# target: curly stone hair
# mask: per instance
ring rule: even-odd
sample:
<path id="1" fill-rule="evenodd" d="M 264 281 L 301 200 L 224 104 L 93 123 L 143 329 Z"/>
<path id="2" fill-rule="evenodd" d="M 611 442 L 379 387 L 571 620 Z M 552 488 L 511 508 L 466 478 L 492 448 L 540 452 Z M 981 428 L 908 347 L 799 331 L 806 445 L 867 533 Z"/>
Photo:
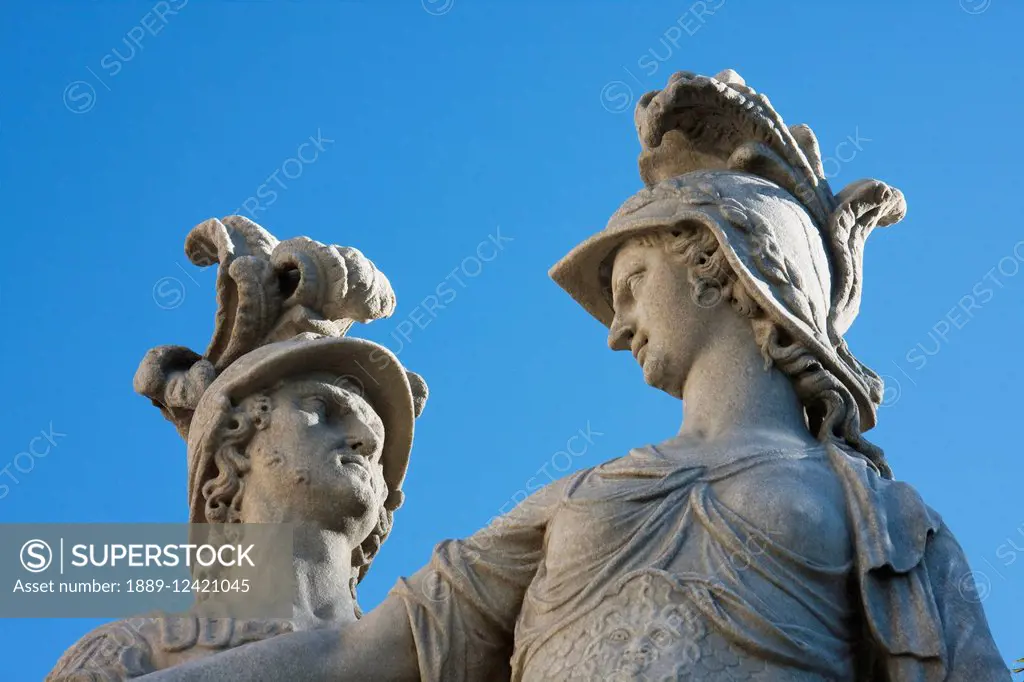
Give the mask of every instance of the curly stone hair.
<path id="1" fill-rule="evenodd" d="M 267 427 L 271 416 L 271 399 L 263 393 L 250 396 L 242 401 L 238 406 L 224 413 L 216 430 L 218 437 L 213 459 L 216 474 L 203 484 L 202 493 L 205 503 L 205 514 L 208 522 L 215 524 L 241 523 L 241 511 L 245 488 L 245 475 L 250 469 L 251 463 L 246 451 L 255 433 Z M 362 613 L 356 600 L 356 587 L 366 574 L 373 559 L 392 529 L 394 509 L 382 503 L 377 524 L 365 540 L 353 550 L 352 557 L 353 576 L 350 581 L 350 589 L 354 601 L 356 617 L 360 617 Z M 387 497 L 386 483 L 383 496 Z"/>
<path id="2" fill-rule="evenodd" d="M 808 349 L 796 341 L 761 308 L 734 274 L 718 241 L 707 227 L 694 225 L 681 225 L 670 229 L 634 237 L 630 241 L 653 247 L 663 247 L 667 253 L 677 256 L 688 269 L 688 278 L 695 301 L 706 308 L 726 299 L 735 311 L 752 322 L 755 339 L 765 360 L 765 370 L 776 367 L 790 379 L 804 407 L 809 429 L 820 442 L 834 442 L 846 447 L 865 459 L 885 478 L 891 478 L 892 474 L 882 450 L 864 437 L 860 428 L 859 412 L 853 395 L 834 374 L 827 370 Z M 605 282 L 610 282 L 612 257 L 602 265 L 602 276 Z"/>

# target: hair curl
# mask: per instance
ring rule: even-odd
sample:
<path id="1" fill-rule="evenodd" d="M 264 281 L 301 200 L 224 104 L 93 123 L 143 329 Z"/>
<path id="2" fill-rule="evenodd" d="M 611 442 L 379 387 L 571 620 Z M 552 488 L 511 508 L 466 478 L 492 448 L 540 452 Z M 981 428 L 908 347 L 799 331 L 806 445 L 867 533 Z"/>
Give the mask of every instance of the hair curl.
<path id="1" fill-rule="evenodd" d="M 809 430 L 821 442 L 832 442 L 844 446 L 865 459 L 885 478 L 891 478 L 892 474 L 881 449 L 867 440 L 861 432 L 859 413 L 854 397 L 838 378 L 824 367 L 811 351 L 790 336 L 785 329 L 775 322 L 750 295 L 745 286 L 738 280 L 716 238 L 707 227 L 694 225 L 681 225 L 671 229 L 635 237 L 631 240 L 652 247 L 662 246 L 669 254 L 677 256 L 688 269 L 688 279 L 693 288 L 693 295 L 700 305 L 709 305 L 725 299 L 740 315 L 751 320 L 755 339 L 765 360 L 765 370 L 776 367 L 789 378 L 804 408 Z M 603 280 L 610 281 L 611 258 L 603 266 Z"/>
<path id="2" fill-rule="evenodd" d="M 207 521 L 214 524 L 227 524 L 240 523 L 245 489 L 245 475 L 250 470 L 251 462 L 246 450 L 256 432 L 267 427 L 271 416 L 271 400 L 266 394 L 255 394 L 225 412 L 217 430 L 219 437 L 213 457 L 216 474 L 203 484 L 202 493 L 205 503 L 205 513 Z M 357 602 L 356 587 L 368 571 L 370 565 L 393 526 L 394 509 L 382 503 L 376 526 L 362 543 L 353 549 L 352 556 L 353 575 L 349 582 L 356 616 L 361 618 L 362 612 Z M 385 482 L 384 497 L 388 496 Z"/>

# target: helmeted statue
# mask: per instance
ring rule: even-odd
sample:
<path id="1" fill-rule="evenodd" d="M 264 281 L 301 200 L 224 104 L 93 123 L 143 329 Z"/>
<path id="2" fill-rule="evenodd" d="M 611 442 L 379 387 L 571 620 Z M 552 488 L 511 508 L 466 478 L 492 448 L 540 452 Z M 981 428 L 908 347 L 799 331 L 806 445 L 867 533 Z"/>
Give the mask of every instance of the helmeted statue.
<path id="1" fill-rule="evenodd" d="M 863 241 L 875 227 L 895 223 L 906 213 L 902 193 L 877 180 L 858 181 L 834 196 L 825 178 L 815 137 L 808 126 L 786 127 L 766 99 L 729 70 L 711 78 L 679 72 L 664 91 L 647 94 L 637 105 L 641 176 L 647 186 L 618 209 L 605 229 L 581 243 L 551 269 L 552 278 L 609 330 L 609 347 L 633 353 L 647 383 L 684 401 L 684 420 L 678 436 L 567 477 L 536 493 L 505 518 L 468 539 L 441 543 L 428 567 L 393 591 L 407 608 L 422 679 L 597 680 L 1004 680 L 1010 677 L 994 646 L 975 593 L 963 589 L 970 570 L 952 534 L 909 484 L 895 481 L 881 450 L 862 435 L 874 425 L 883 390 L 882 380 L 854 356 L 842 338 L 857 314 L 861 294 Z M 450 584 L 445 601 L 424 598 L 426 578 Z"/>
<path id="2" fill-rule="evenodd" d="M 814 133 L 806 126 L 787 127 L 768 101 L 730 70 L 712 77 L 677 72 L 664 90 L 646 94 L 636 107 L 643 189 L 624 203 L 604 229 L 582 242 L 551 269 L 552 278 L 607 329 L 610 348 L 633 353 L 646 383 L 683 401 L 683 421 L 677 436 L 565 477 L 535 492 L 514 510 L 468 538 L 440 542 L 426 567 L 399 582 L 382 604 L 357 622 L 319 630 L 283 634 L 158 673 L 152 680 L 428 680 L 436 682 L 515 680 L 762 680 L 803 682 L 1006 681 L 1011 678 L 994 645 L 963 552 L 941 518 L 909 484 L 895 480 L 882 450 L 863 436 L 876 422 L 883 381 L 855 357 L 843 339 L 860 307 L 864 242 L 873 228 L 897 223 L 906 212 L 902 193 L 876 179 L 854 182 L 835 195 L 828 185 Z"/>
<path id="3" fill-rule="evenodd" d="M 382 345 L 345 335 L 353 324 L 391 315 L 396 300 L 388 280 L 356 249 L 322 244 L 303 237 L 279 242 L 267 231 L 242 216 L 204 221 L 189 234 L 185 250 L 196 265 L 218 264 L 218 319 L 209 349 L 201 356 L 184 347 L 162 346 L 149 351 L 135 375 L 135 390 L 152 400 L 188 443 L 188 517 L 193 529 L 217 528 L 208 524 L 294 524 L 294 603 L 291 618 L 254 620 L 225 617 L 226 605 L 212 611 L 206 594 L 197 593 L 194 608 L 187 614 L 141 616 L 102 625 L 67 651 L 48 678 L 48 682 L 103 682 L 133 679 L 281 633 L 336 626 L 359 619 L 356 589 L 391 530 L 395 510 L 401 505 L 416 417 L 426 401 L 426 384 Z M 281 587 L 255 584 L 246 600 Z"/>

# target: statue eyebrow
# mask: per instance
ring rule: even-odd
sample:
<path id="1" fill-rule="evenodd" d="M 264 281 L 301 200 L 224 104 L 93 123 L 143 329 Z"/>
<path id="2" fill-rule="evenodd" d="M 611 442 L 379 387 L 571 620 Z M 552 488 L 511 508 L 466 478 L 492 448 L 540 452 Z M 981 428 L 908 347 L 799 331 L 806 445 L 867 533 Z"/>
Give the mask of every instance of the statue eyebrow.
<path id="1" fill-rule="evenodd" d="M 369 423 L 379 423 L 379 430 L 384 433 L 383 422 L 375 407 L 365 397 L 361 396 L 362 402 L 353 400 L 352 396 L 359 394 L 336 384 L 313 380 L 296 382 L 295 386 L 301 393 L 299 400 L 315 397 L 319 397 L 332 401 L 349 412 L 358 416 L 360 420 Z"/>
<path id="2" fill-rule="evenodd" d="M 610 288 L 613 302 L 617 292 L 621 291 L 631 277 L 635 275 L 643 272 L 646 268 L 645 264 L 641 262 L 632 262 L 629 267 L 624 270 L 622 275 L 618 277 L 613 276 Z"/>
<path id="3" fill-rule="evenodd" d="M 320 381 L 302 381 L 295 384 L 295 389 L 301 394 L 297 397 L 302 400 L 314 397 L 320 397 L 340 403 L 350 410 L 355 410 L 355 404 L 350 397 L 351 392 L 343 387 Z"/>

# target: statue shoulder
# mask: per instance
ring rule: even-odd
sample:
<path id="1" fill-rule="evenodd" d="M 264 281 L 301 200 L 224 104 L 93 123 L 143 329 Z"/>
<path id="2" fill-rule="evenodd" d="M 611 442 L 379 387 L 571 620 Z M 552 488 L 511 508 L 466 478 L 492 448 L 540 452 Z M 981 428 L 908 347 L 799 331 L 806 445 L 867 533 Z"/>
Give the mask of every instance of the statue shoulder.
<path id="1" fill-rule="evenodd" d="M 104 624 L 87 634 L 66 651 L 46 678 L 45 682 L 111 682 L 135 678 L 156 670 L 153 659 L 153 643 L 157 628 L 155 620 L 150 618 L 134 618 Z"/>

